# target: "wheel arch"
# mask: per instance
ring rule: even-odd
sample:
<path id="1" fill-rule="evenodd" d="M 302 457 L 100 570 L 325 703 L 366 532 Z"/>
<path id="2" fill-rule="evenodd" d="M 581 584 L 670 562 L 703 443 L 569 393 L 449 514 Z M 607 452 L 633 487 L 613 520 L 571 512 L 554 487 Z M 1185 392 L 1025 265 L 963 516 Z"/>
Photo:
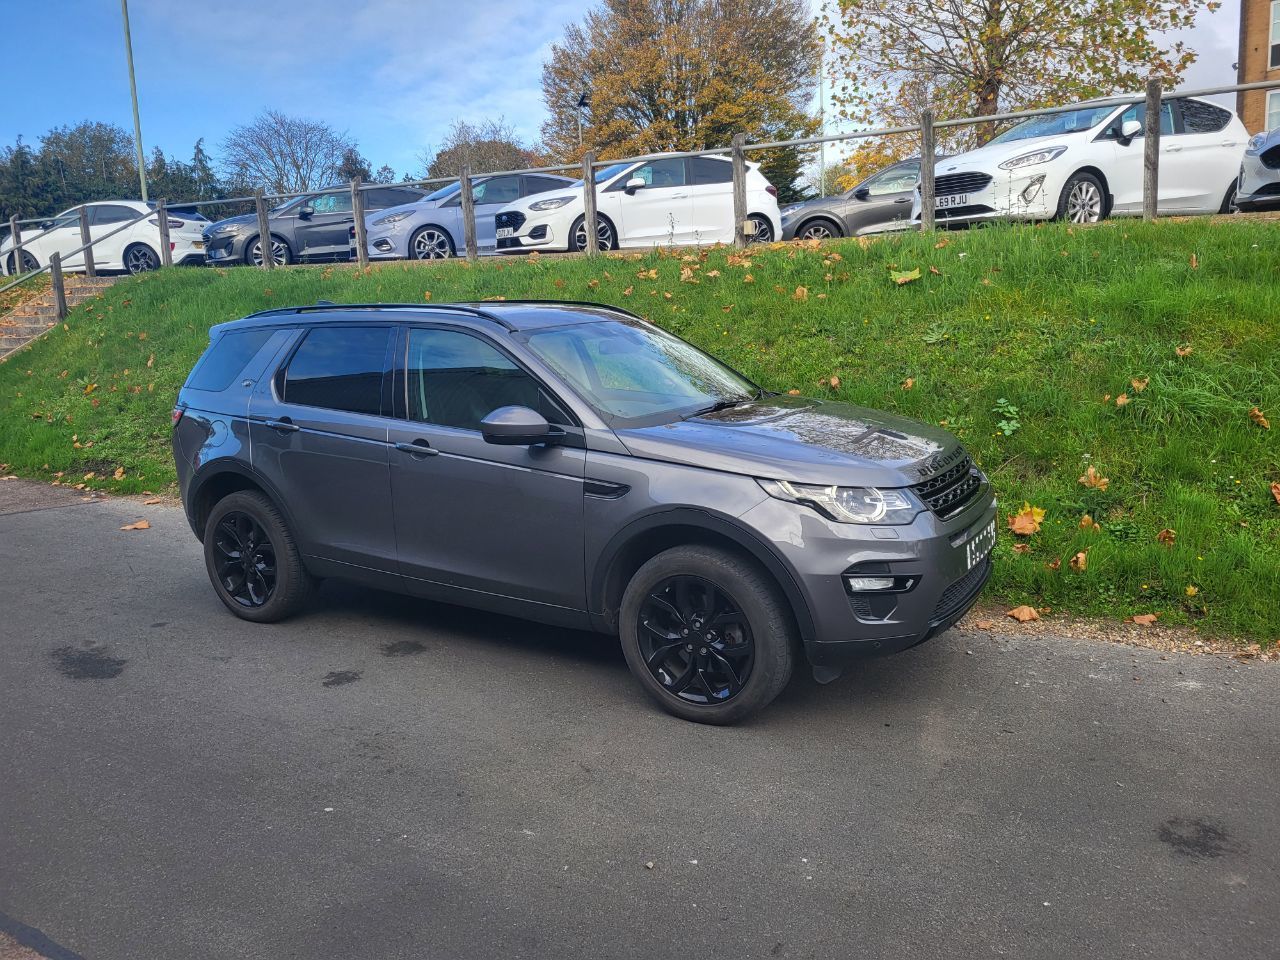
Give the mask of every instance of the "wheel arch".
<path id="1" fill-rule="evenodd" d="M 811 612 L 795 577 L 788 566 L 767 543 L 731 519 L 701 510 L 682 508 L 648 515 L 634 521 L 615 534 L 598 556 L 587 602 L 594 618 L 605 631 L 617 633 L 618 612 L 623 594 L 634 573 L 649 559 L 672 547 L 695 544 L 717 547 L 751 560 L 764 569 L 781 590 L 802 639 L 810 640 L 816 632 Z"/>
<path id="2" fill-rule="evenodd" d="M 613 237 L 613 245 L 610 249 L 621 249 L 621 238 L 616 223 L 607 213 L 597 210 L 597 217 L 603 220 L 608 224 Z M 570 244 L 572 243 L 571 237 L 576 231 L 579 221 L 582 221 L 585 225 L 585 212 L 575 217 L 571 224 L 569 232 Z"/>
<path id="3" fill-rule="evenodd" d="M 837 218 L 829 214 L 823 213 L 809 216 L 798 225 L 794 232 L 797 239 L 810 226 L 817 222 L 822 222 L 832 226 L 834 237 L 843 238 L 847 236 L 846 228 Z"/>
<path id="4" fill-rule="evenodd" d="M 248 490 L 260 492 L 269 498 L 283 517 L 296 539 L 298 531 L 285 500 L 270 481 L 246 465 L 230 460 L 214 460 L 204 465 L 193 475 L 184 500 L 188 521 L 197 537 L 203 542 L 207 522 L 214 505 L 231 493 Z"/>
<path id="5" fill-rule="evenodd" d="M 1093 176 L 1098 180 L 1102 187 L 1105 206 L 1103 214 L 1104 219 L 1111 215 L 1114 204 L 1114 198 L 1110 190 L 1109 182 L 1104 172 L 1098 167 L 1090 164 L 1086 164 L 1074 170 L 1064 183 L 1069 182 L 1071 178 L 1080 173 L 1087 173 Z"/>
<path id="6" fill-rule="evenodd" d="M 456 257 L 459 246 L 459 240 L 454 235 L 452 230 L 444 224 L 432 221 L 416 226 L 409 237 L 408 249 L 409 259 L 412 259 L 412 250 L 414 242 L 419 234 L 428 229 L 436 229 L 443 233 L 449 241 L 452 255 Z"/>
<path id="7" fill-rule="evenodd" d="M 242 250 L 241 259 L 250 266 L 254 265 L 250 262 L 250 251 L 253 244 L 259 240 L 261 236 L 260 232 L 255 232 L 246 238 Z M 274 240 L 280 241 L 288 251 L 291 260 L 297 260 L 292 244 L 286 236 L 273 230 L 268 230 L 268 236 Z"/>

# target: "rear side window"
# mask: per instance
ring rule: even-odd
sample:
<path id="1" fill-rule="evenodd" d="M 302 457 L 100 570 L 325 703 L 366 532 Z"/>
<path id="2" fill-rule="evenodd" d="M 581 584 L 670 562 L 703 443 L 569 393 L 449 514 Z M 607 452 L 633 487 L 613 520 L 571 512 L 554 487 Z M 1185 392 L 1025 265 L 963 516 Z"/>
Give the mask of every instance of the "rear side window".
<path id="1" fill-rule="evenodd" d="M 707 157 L 695 157 L 687 159 L 691 169 L 693 185 L 732 183 L 732 163 Z"/>
<path id="2" fill-rule="evenodd" d="M 137 219 L 141 216 L 140 212 L 128 207 L 107 204 L 90 208 L 92 225 L 100 225 L 118 224 Z"/>
<path id="3" fill-rule="evenodd" d="M 241 373 L 275 331 L 267 328 L 225 333 L 212 343 L 191 374 L 186 385 L 189 389 L 216 392 L 226 390 Z"/>
<path id="4" fill-rule="evenodd" d="M 1232 116 L 1227 110 L 1210 104 L 1195 100 L 1180 100 L 1183 123 L 1186 133 L 1193 134 L 1213 133 L 1223 130 Z"/>
<path id="5" fill-rule="evenodd" d="M 526 175 L 524 178 L 526 195 L 530 195 L 548 191 L 562 189 L 570 185 L 570 181 L 553 177 L 534 175 Z"/>
<path id="6" fill-rule="evenodd" d="M 382 390 L 389 327 L 318 327 L 311 330 L 293 356 L 285 373 L 282 393 L 284 402 L 363 414 L 380 415 Z"/>

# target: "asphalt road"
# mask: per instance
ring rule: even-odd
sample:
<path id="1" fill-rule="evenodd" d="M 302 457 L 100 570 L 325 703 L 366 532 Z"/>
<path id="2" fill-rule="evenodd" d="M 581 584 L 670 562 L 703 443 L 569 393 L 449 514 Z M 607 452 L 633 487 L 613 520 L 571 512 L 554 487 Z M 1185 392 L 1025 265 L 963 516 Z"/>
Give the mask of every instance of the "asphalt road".
<path id="1" fill-rule="evenodd" d="M 609 640 L 328 583 L 314 612 L 281 626 L 242 625 L 217 603 L 179 510 L 120 500 L 82 504 L 78 495 L 8 480 L 0 485 L 0 931 L 33 930 L 85 960 L 220 958 L 451 958 L 795 957 L 1274 958 L 1280 948 L 1279 669 L 1068 640 L 1005 640 L 953 631 L 920 649 L 876 662 L 824 688 L 801 676 L 756 723 L 726 730 L 669 719 L 645 699 Z M 151 530 L 119 530 L 144 515 Z"/>

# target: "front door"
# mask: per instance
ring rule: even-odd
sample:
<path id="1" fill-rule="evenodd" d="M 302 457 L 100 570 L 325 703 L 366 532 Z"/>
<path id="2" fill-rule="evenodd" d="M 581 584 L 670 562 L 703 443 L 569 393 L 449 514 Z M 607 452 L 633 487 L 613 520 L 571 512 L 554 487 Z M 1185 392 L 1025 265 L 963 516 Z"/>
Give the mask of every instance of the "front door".
<path id="1" fill-rule="evenodd" d="M 919 161 L 912 160 L 895 165 L 873 176 L 847 195 L 844 204 L 844 220 L 849 236 L 856 236 L 864 229 L 888 222 L 910 219 L 915 186 L 919 176 Z"/>
<path id="2" fill-rule="evenodd" d="M 251 457 L 254 468 L 268 479 L 286 502 L 302 553 L 346 566 L 354 576 L 364 569 L 395 575 L 397 564 L 391 506 L 388 455 L 389 417 L 383 416 L 384 376 L 388 365 L 390 326 L 339 325 L 327 323 L 310 328 L 282 371 L 257 383 L 250 404 Z"/>
<path id="3" fill-rule="evenodd" d="M 300 259 L 317 260 L 348 259 L 350 255 L 350 228 L 353 222 L 352 200 L 349 192 L 318 194 L 299 207 L 295 230 L 297 253 Z"/>
<path id="4" fill-rule="evenodd" d="M 391 483 L 401 573 L 425 589 L 445 587 L 454 595 L 470 593 L 572 611 L 585 610 L 583 486 L 585 456 L 580 430 L 539 382 L 490 341 L 457 329 L 410 327 L 401 338 L 404 395 L 396 399 L 405 412 L 391 427 Z M 479 422 L 496 408 L 509 405 L 530 406 L 565 429 L 564 443 L 505 447 L 484 442 Z"/>
<path id="5" fill-rule="evenodd" d="M 692 244 L 696 239 L 694 208 L 690 188 L 687 184 L 684 159 L 674 158 L 646 162 L 619 177 L 605 192 L 618 195 L 620 212 L 620 245 L 626 247 L 647 247 Z M 628 192 L 625 184 L 634 179 L 640 179 L 645 185 Z"/>
<path id="6" fill-rule="evenodd" d="M 1098 137 L 1099 141 L 1110 141 L 1115 154 L 1111 163 L 1103 168 L 1107 174 L 1108 188 L 1113 198 L 1112 213 L 1141 213 L 1143 205 L 1145 138 L 1141 131 L 1128 142 L 1121 140 L 1119 134 L 1125 122 L 1135 120 L 1145 127 L 1145 104 L 1132 104 L 1112 121 Z M 1174 132 L 1174 109 L 1171 100 L 1161 104 L 1161 167 L 1157 209 L 1166 210 L 1165 167 L 1167 158 L 1176 154 L 1167 153 L 1168 143 Z"/>
<path id="7" fill-rule="evenodd" d="M 494 218 L 498 209 L 521 198 L 520 176 L 511 175 L 485 179 L 473 185 L 474 215 L 478 248 L 483 252 L 496 251 L 496 230 Z M 447 208 L 452 208 L 457 218 L 459 239 L 465 245 L 465 226 L 460 214 L 461 198 L 460 192 L 442 205 Z"/>

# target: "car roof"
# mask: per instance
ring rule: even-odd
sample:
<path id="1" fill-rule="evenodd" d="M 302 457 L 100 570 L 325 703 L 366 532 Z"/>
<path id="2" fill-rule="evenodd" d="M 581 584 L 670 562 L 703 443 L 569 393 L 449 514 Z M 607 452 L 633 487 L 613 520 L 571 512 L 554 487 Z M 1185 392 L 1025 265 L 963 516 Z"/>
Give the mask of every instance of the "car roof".
<path id="1" fill-rule="evenodd" d="M 289 326 L 344 321 L 376 319 L 391 322 L 436 321 L 443 320 L 473 324 L 478 327 L 495 324 L 511 332 L 588 323 L 642 318 L 625 310 L 609 305 L 583 302 L 524 300 L 421 304 L 339 304 L 321 302 L 314 305 L 280 308 L 259 312 L 241 319 L 218 324 L 210 329 L 211 334 L 263 326 Z"/>

